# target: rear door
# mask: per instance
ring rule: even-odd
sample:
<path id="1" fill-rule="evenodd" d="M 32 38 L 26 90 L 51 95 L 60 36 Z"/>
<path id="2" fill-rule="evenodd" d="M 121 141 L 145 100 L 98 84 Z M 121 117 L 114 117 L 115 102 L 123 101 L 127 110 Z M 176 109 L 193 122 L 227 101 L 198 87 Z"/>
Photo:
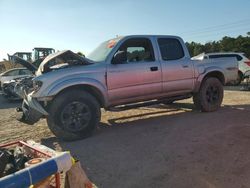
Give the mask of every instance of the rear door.
<path id="1" fill-rule="evenodd" d="M 110 63 L 107 68 L 107 80 L 108 92 L 110 101 L 114 102 L 121 101 L 129 101 L 133 102 L 135 98 L 142 98 L 146 99 L 153 95 L 158 94 L 162 92 L 161 66 L 159 61 L 156 60 L 155 56 L 155 52 L 150 38 L 132 38 L 124 41 L 121 45 L 117 51 L 126 51 L 126 61 L 115 64 Z"/>
<path id="2" fill-rule="evenodd" d="M 194 86 L 194 71 L 193 64 L 189 57 L 185 57 L 184 51 L 181 43 L 177 38 L 173 38 L 161 37 L 157 39 L 158 44 L 160 53 L 160 59 L 162 66 L 163 91 L 163 92 L 172 93 L 179 93 L 188 92 L 192 91 L 192 90 Z"/>

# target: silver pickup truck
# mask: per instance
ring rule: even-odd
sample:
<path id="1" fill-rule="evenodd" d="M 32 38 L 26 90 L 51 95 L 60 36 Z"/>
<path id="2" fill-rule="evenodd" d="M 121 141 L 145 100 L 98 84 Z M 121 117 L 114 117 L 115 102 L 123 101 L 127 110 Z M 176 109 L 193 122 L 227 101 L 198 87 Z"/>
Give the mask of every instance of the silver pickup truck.
<path id="1" fill-rule="evenodd" d="M 49 127 L 56 136 L 65 140 L 73 140 L 82 139 L 90 135 L 100 121 L 101 113 L 101 108 L 118 111 L 160 103 L 168 104 L 175 101 L 192 97 L 195 105 L 198 109 L 204 112 L 216 111 L 221 105 L 223 98 L 223 85 L 235 80 L 238 72 L 237 60 L 233 58 L 222 58 L 210 60 L 191 60 L 189 53 L 182 39 L 175 36 L 135 35 L 116 38 L 103 42 L 91 53 L 86 58 L 78 55 L 70 51 L 64 51 L 58 52 L 47 57 L 41 64 L 36 73 L 36 77 L 33 80 L 33 88 L 28 91 L 25 95 L 21 111 L 23 111 L 22 121 L 32 124 L 39 120 L 42 116 L 46 118 Z"/>

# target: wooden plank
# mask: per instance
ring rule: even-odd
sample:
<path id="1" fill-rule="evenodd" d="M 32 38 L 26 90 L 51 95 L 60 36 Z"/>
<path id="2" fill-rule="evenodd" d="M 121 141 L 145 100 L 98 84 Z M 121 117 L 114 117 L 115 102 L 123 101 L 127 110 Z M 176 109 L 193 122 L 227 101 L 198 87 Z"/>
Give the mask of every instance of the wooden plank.
<path id="1" fill-rule="evenodd" d="M 86 174 L 82 168 L 80 162 L 76 162 L 68 172 L 66 172 L 65 184 L 65 188 L 94 188 L 96 187 L 88 178 Z"/>

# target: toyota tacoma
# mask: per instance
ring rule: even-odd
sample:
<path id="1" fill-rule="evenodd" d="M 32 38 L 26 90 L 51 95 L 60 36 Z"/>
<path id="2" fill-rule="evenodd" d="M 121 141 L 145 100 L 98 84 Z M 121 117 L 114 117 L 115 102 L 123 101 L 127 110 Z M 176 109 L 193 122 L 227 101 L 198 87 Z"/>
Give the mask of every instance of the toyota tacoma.
<path id="1" fill-rule="evenodd" d="M 21 120 L 32 125 L 41 118 L 46 118 L 48 126 L 56 136 L 65 140 L 75 140 L 82 139 L 90 135 L 94 131 L 100 120 L 101 114 L 101 108 L 113 111 L 125 110 L 160 103 L 171 103 L 175 101 L 192 97 L 195 105 L 201 112 L 209 112 L 217 110 L 221 105 L 223 98 L 223 85 L 224 85 L 237 79 L 238 67 L 236 58 L 226 58 L 195 60 L 191 60 L 188 50 L 184 42 L 181 38 L 176 36 L 154 35 L 134 35 L 130 36 L 120 37 L 103 42 L 91 53 L 86 57 L 80 56 L 68 50 L 49 55 L 40 65 L 33 80 L 33 87 L 26 92 L 24 91 L 24 99 L 22 107 L 18 109 L 23 113 Z"/>

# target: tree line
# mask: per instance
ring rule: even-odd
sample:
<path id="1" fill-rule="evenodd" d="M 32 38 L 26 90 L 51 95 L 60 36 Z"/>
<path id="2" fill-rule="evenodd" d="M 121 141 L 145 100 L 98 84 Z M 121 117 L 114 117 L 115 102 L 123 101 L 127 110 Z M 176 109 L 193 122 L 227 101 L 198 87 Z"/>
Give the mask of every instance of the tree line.
<path id="1" fill-rule="evenodd" d="M 250 32 L 248 32 L 246 36 L 239 35 L 239 36 L 235 38 L 226 36 L 221 39 L 222 40 L 216 41 L 208 42 L 204 44 L 193 42 L 188 43 L 188 41 L 186 44 L 189 50 L 191 56 L 195 56 L 201 53 L 206 52 L 204 53 L 217 52 L 241 52 L 245 53 L 246 57 L 250 58 Z"/>

